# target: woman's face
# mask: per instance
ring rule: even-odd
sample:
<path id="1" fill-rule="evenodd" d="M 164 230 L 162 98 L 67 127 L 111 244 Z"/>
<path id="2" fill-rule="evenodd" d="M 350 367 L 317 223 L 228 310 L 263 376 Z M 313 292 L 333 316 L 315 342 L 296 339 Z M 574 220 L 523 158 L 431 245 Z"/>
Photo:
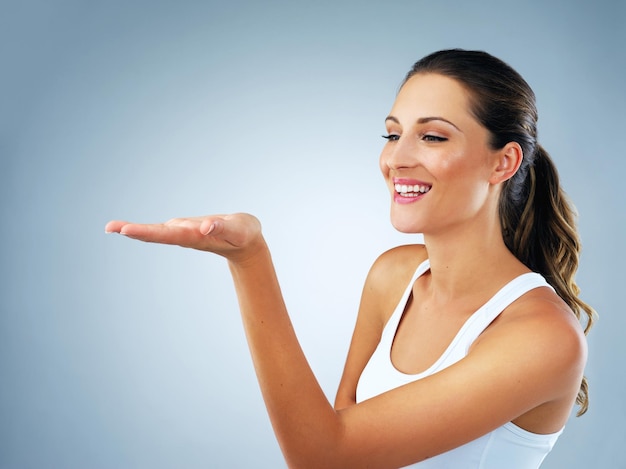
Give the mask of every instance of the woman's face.
<path id="1" fill-rule="evenodd" d="M 494 209 L 487 201 L 493 202 L 493 187 L 488 181 L 494 167 L 495 153 L 488 145 L 489 133 L 470 113 L 469 94 L 456 80 L 437 74 L 417 74 L 408 80 L 401 89 L 386 122 L 388 140 L 380 157 L 380 166 L 391 194 L 391 220 L 394 227 L 402 232 L 427 234 L 462 227 L 480 220 L 480 215 Z"/>

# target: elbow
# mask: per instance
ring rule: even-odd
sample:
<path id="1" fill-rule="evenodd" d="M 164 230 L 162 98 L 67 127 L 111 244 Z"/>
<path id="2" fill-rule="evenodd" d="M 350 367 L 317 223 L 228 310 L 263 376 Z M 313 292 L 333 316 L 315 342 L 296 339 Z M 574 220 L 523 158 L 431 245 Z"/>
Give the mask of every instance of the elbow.
<path id="1" fill-rule="evenodd" d="M 325 430 L 313 432 L 309 431 L 302 432 L 297 440 L 291 438 L 289 442 L 285 441 L 281 446 L 285 460 L 289 469 L 344 469 L 352 467 L 363 467 L 350 460 L 348 446 L 345 441 L 345 432 L 340 414 L 336 411 L 332 426 Z"/>

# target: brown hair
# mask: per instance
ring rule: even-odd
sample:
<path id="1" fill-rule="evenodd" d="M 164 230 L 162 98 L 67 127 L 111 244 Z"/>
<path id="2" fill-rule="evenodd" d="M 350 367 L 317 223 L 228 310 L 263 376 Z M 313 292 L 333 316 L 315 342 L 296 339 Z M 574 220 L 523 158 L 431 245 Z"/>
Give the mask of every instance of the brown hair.
<path id="1" fill-rule="evenodd" d="M 523 150 L 523 160 L 516 174 L 504 183 L 499 202 L 499 214 L 504 241 L 509 250 L 530 269 L 543 275 L 557 293 L 568 305 L 579 320 L 585 315 L 584 331 L 586 335 L 594 322 L 595 311 L 578 297 L 579 291 L 574 278 L 577 269 L 581 245 L 575 226 L 576 211 L 560 186 L 557 170 L 548 154 L 537 142 L 537 112 L 534 93 L 526 81 L 509 65 L 485 52 L 454 49 L 436 52 L 425 57 L 416 63 L 408 73 L 403 83 L 416 74 L 435 73 L 455 79 L 470 92 L 471 111 L 475 117 L 490 133 L 492 149 L 499 149 L 510 142 L 517 142 Z M 587 381 L 584 376 L 576 402 L 581 406 L 577 415 L 582 415 L 588 409 L 588 392 Z"/>

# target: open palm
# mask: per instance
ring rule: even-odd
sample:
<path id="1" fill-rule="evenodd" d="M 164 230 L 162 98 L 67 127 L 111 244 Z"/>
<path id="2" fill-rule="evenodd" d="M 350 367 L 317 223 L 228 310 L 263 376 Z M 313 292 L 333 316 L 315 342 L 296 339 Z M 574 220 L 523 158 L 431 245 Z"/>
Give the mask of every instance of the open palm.
<path id="1" fill-rule="evenodd" d="M 164 223 L 152 224 L 140 224 L 123 221 L 110 221 L 105 228 L 106 233 L 119 233 L 133 239 L 155 243 L 176 245 L 215 253 L 235 262 L 242 260 L 253 254 L 264 243 L 261 233 L 261 225 L 257 218 L 248 214 L 239 213 L 227 215 L 215 215 L 187 218 L 175 218 Z"/>

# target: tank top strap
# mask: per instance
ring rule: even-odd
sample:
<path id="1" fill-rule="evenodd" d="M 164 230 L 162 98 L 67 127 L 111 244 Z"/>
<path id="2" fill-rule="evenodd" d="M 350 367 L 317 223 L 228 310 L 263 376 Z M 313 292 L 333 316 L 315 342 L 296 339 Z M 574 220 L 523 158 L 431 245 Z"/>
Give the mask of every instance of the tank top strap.
<path id="1" fill-rule="evenodd" d="M 413 288 L 414 284 L 418 278 L 430 269 L 430 263 L 428 258 L 419 264 L 405 290 L 394 311 L 384 327 L 381 341 L 387 338 L 392 340 L 395 336 L 400 320 L 402 317 Z"/>
<path id="2" fill-rule="evenodd" d="M 518 276 L 512 280 L 503 287 L 470 317 L 460 332 L 458 338 L 462 342 L 466 352 L 478 336 L 498 317 L 500 313 L 516 300 L 526 293 L 533 289 L 540 287 L 548 287 L 554 290 L 543 277 L 537 273 L 531 272 Z"/>

